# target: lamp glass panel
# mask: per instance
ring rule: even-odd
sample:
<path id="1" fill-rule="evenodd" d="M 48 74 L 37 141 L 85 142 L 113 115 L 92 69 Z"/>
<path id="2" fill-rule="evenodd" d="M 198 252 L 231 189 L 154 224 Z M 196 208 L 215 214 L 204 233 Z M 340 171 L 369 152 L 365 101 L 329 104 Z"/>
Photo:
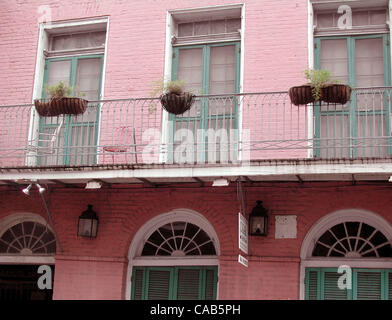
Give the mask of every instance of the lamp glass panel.
<path id="1" fill-rule="evenodd" d="M 264 234 L 265 232 L 265 218 L 256 216 L 257 217 L 251 217 L 251 234 Z"/>

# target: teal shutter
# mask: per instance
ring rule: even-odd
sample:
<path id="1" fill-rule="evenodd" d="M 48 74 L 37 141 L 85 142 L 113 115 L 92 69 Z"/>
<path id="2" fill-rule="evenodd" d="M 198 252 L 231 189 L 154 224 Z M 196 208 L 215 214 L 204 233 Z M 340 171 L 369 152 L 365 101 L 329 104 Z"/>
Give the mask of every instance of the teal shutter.
<path id="1" fill-rule="evenodd" d="M 306 273 L 306 300 L 315 300 L 319 299 L 319 280 L 320 272 L 317 270 L 310 270 L 308 269 Z"/>
<path id="2" fill-rule="evenodd" d="M 392 271 L 388 271 L 386 277 L 387 284 L 387 288 L 386 292 L 387 296 L 386 299 L 388 300 L 392 300 Z"/>
<path id="3" fill-rule="evenodd" d="M 392 270 L 388 269 L 352 269 L 352 276 L 351 289 L 340 289 L 338 286 L 338 280 L 343 274 L 336 273 L 336 269 L 326 268 L 307 268 L 305 276 L 305 300 L 344 300 L 348 299 L 359 300 L 392 300 Z"/>
<path id="4" fill-rule="evenodd" d="M 132 292 L 133 294 L 132 299 L 137 300 L 142 300 L 143 298 L 143 284 L 144 270 L 138 269 L 134 269 L 133 276 L 133 285 Z"/>
<path id="5" fill-rule="evenodd" d="M 131 298 L 134 300 L 171 300 L 175 299 L 182 300 L 212 300 L 216 299 L 217 276 L 217 267 L 137 267 L 133 269 Z"/>
<path id="6" fill-rule="evenodd" d="M 354 300 L 381 300 L 383 297 L 382 291 L 383 293 L 384 283 L 383 279 L 384 277 L 384 272 L 377 270 L 356 270 L 354 273 Z"/>
<path id="7" fill-rule="evenodd" d="M 346 289 L 341 289 L 338 287 L 338 283 L 339 279 L 342 275 L 334 271 L 326 271 L 324 272 L 323 273 L 323 283 L 322 298 L 325 300 L 344 300 L 348 299 L 348 290 Z"/>
<path id="8" fill-rule="evenodd" d="M 200 298 L 200 294 L 201 270 L 199 269 L 179 269 L 178 271 L 177 300 L 197 300 Z"/>
<path id="9" fill-rule="evenodd" d="M 208 269 L 206 270 L 205 283 L 205 300 L 215 300 L 216 298 L 216 292 L 217 276 L 217 272 L 216 268 L 212 269 Z"/>
<path id="10" fill-rule="evenodd" d="M 148 300 L 168 300 L 171 298 L 170 293 L 171 287 L 171 283 L 172 275 L 171 277 L 172 270 L 149 270 L 148 277 L 148 283 L 147 290 L 148 288 L 147 294 Z"/>

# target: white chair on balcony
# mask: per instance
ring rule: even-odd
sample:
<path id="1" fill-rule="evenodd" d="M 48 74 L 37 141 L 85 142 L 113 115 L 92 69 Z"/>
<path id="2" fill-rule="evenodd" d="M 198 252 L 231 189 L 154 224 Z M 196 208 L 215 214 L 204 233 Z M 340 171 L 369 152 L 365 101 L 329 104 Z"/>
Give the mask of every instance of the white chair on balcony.
<path id="1" fill-rule="evenodd" d="M 31 152 L 33 156 L 47 155 L 51 155 L 55 154 L 58 148 L 57 147 L 60 132 L 64 122 L 64 118 L 62 118 L 60 122 L 52 133 L 48 133 L 42 132 L 37 133 L 37 138 L 28 141 L 27 152 Z"/>

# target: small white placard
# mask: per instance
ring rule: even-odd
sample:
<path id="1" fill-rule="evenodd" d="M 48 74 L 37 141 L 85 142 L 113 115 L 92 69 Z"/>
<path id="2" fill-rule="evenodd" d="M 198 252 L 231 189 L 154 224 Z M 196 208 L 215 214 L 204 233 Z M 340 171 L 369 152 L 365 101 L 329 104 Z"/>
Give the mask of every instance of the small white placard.
<path id="1" fill-rule="evenodd" d="M 238 262 L 243 265 L 243 266 L 248 267 L 248 260 L 246 258 L 239 254 L 238 257 Z"/>
<path id="2" fill-rule="evenodd" d="M 246 254 L 248 254 L 248 223 L 245 217 L 240 213 L 239 214 L 239 231 L 238 229 L 239 235 L 239 249 Z"/>
<path id="3" fill-rule="evenodd" d="M 275 216 L 275 238 L 278 239 L 296 239 L 297 237 L 297 216 L 295 215 L 277 215 L 279 216 Z"/>

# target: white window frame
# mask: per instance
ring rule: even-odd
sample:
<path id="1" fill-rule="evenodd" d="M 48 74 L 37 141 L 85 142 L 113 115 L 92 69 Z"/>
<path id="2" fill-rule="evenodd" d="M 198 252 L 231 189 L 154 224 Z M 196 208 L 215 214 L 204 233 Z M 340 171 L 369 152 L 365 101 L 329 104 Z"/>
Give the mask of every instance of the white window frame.
<path id="1" fill-rule="evenodd" d="M 68 32 L 83 31 L 88 31 L 103 30 L 103 27 L 106 28 L 106 36 L 103 61 L 101 85 L 101 90 L 99 100 L 104 99 L 105 77 L 109 29 L 109 17 L 101 17 L 103 18 L 76 20 L 78 21 L 44 22 L 39 24 L 39 38 L 38 42 L 36 60 L 32 104 L 36 98 L 40 100 L 43 88 L 43 83 L 45 68 L 45 50 L 49 48 L 50 36 L 52 34 L 63 34 Z M 33 130 L 39 125 L 39 116 L 34 107 L 33 106 L 30 119 L 28 141 L 36 141 L 38 133 L 37 130 Z M 28 156 L 26 160 L 26 165 L 31 166 L 36 164 L 37 157 L 32 157 Z M 100 123 L 98 123 L 98 139 L 97 143 L 99 146 L 100 128 Z"/>
<path id="2" fill-rule="evenodd" d="M 243 93 L 244 67 L 244 54 L 245 50 L 244 46 L 245 24 L 245 4 L 241 3 L 242 4 L 225 5 L 221 5 L 210 7 L 204 7 L 188 9 L 168 10 L 166 16 L 166 31 L 164 77 L 165 81 L 170 81 L 172 72 L 172 56 L 173 54 L 172 37 L 176 32 L 177 24 L 174 17 L 186 17 L 187 21 L 192 22 L 200 18 L 203 14 L 207 14 L 218 19 L 219 15 L 232 10 L 240 10 L 240 17 L 236 17 L 241 19 L 241 41 L 240 45 L 241 49 L 240 56 L 240 84 L 239 93 Z M 169 113 L 163 109 L 162 120 L 161 145 L 163 147 L 159 155 L 159 163 L 167 163 L 168 152 L 167 147 L 170 140 L 168 127 Z M 240 103 L 238 114 L 238 119 L 239 137 L 242 137 L 242 102 Z M 238 159 L 240 162 L 242 158 L 242 152 L 239 152 Z"/>
<path id="3" fill-rule="evenodd" d="M 138 266 L 217 266 L 219 275 L 219 266 L 220 246 L 218 236 L 210 222 L 201 214 L 192 210 L 181 208 L 156 216 L 139 228 L 132 240 L 128 253 L 128 264 L 126 282 L 126 299 L 130 300 L 132 284 L 131 280 L 133 267 Z M 213 241 L 216 251 L 216 256 L 191 256 L 177 257 L 155 256 L 141 256 L 145 241 L 160 227 L 170 222 L 174 222 L 177 221 L 182 221 L 194 224 L 206 232 Z M 217 299 L 219 295 L 219 281 L 217 287 Z"/>
<path id="4" fill-rule="evenodd" d="M 54 234 L 54 233 L 49 223 L 41 216 L 37 214 L 26 212 L 21 212 L 8 215 L 0 220 L 0 237 L 10 228 L 20 223 L 28 221 L 39 223 L 45 226 Z M 55 265 L 55 256 L 43 255 L 36 254 L 32 255 L 20 255 L 4 254 L 0 254 L 0 264 L 31 264 L 44 265 L 42 264 Z"/>
<path id="5" fill-rule="evenodd" d="M 392 258 L 353 258 L 353 259 L 330 257 L 312 257 L 312 252 L 316 242 L 325 231 L 338 224 L 349 221 L 357 221 L 365 223 L 377 229 L 392 243 L 392 225 L 382 217 L 372 212 L 361 209 L 345 209 L 336 211 L 325 216 L 318 220 L 311 228 L 306 235 L 302 243 L 300 254 L 301 261 L 300 264 L 300 299 L 305 300 L 305 282 L 306 268 L 313 267 L 326 267 L 337 268 L 342 265 L 347 265 L 353 268 L 369 268 L 392 269 Z"/>

